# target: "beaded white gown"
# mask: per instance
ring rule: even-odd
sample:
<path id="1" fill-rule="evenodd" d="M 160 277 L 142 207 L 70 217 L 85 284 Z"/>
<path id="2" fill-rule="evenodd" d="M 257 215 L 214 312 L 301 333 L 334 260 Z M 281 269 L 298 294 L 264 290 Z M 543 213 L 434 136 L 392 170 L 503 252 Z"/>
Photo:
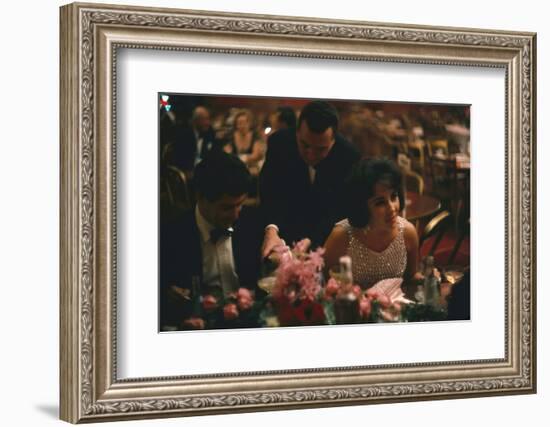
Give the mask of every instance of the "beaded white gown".
<path id="1" fill-rule="evenodd" d="M 407 259 L 407 254 L 404 237 L 405 219 L 398 216 L 398 231 L 397 235 L 391 243 L 380 253 L 370 249 L 365 245 L 354 234 L 354 229 L 346 218 L 335 225 L 343 227 L 347 232 L 349 238 L 348 243 L 347 254 L 351 257 L 352 267 L 353 281 L 358 284 L 364 289 L 368 288 L 382 280 L 392 278 L 402 278 L 406 269 Z"/>

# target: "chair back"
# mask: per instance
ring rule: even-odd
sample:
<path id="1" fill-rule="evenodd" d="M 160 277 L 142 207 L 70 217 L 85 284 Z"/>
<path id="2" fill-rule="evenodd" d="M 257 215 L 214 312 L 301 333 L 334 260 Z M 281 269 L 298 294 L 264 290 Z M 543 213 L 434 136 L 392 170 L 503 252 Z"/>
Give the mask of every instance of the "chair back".
<path id="1" fill-rule="evenodd" d="M 424 193 L 424 181 L 423 177 L 419 174 L 413 171 L 406 171 L 404 175 L 406 190 L 410 191 L 414 191 L 421 195 Z"/>
<path id="2" fill-rule="evenodd" d="M 425 165 L 425 158 L 424 154 L 425 148 L 425 144 L 423 140 L 416 138 L 411 140 L 407 142 L 407 147 L 409 155 L 416 169 L 422 173 L 424 173 Z"/>
<path id="3" fill-rule="evenodd" d="M 434 140 L 429 140 L 427 143 L 428 154 L 430 158 L 431 157 L 437 152 L 439 152 L 447 156 L 449 155 L 449 145 L 448 140 L 444 139 L 436 139 Z"/>
<path id="4" fill-rule="evenodd" d="M 411 171 L 411 160 L 406 154 L 402 153 L 398 153 L 397 156 L 397 163 L 400 169 L 405 173 Z"/>
<path id="5" fill-rule="evenodd" d="M 447 262 L 448 265 L 453 265 L 456 256 L 459 251 L 462 244 L 466 236 L 470 234 L 470 218 L 461 225 L 457 240 L 456 241 L 451 253 Z"/>
<path id="6" fill-rule="evenodd" d="M 421 248 L 429 237 L 434 237 L 433 243 L 427 255 L 433 256 L 446 231 L 452 226 L 452 219 L 451 215 L 448 211 L 444 210 L 433 217 L 428 223 L 425 227 L 421 235 L 419 244 Z"/>
<path id="7" fill-rule="evenodd" d="M 191 194 L 188 185 L 186 176 L 181 170 L 174 166 L 169 165 L 162 168 L 160 180 L 161 213 L 165 219 L 169 219 L 175 217 L 191 208 L 193 203 Z"/>

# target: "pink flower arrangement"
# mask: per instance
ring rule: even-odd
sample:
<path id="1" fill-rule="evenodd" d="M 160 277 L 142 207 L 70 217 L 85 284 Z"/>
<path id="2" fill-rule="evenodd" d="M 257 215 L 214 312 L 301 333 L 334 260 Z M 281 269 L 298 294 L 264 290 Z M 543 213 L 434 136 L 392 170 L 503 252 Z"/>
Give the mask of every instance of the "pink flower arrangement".
<path id="1" fill-rule="evenodd" d="M 344 283 L 336 276 L 329 278 L 323 289 L 321 285 L 321 275 L 324 264 L 323 257 L 324 250 L 320 248 L 314 251 L 308 251 L 311 243 L 307 238 L 295 244 L 292 250 L 279 254 L 280 263 L 276 273 L 272 296 L 278 320 L 281 326 L 300 325 L 311 325 L 331 323 L 348 323 L 381 321 L 395 321 L 399 319 L 401 311 L 401 305 L 395 302 L 397 296 L 401 295 L 400 290 L 401 279 L 390 279 L 365 291 L 359 285 L 351 283 Z"/>
<path id="2" fill-rule="evenodd" d="M 383 320 L 389 322 L 398 321 L 402 310 L 402 304 L 386 293 L 381 288 L 374 286 L 376 287 L 369 288 L 364 294 L 362 301 L 367 301 L 371 308 L 376 301 L 379 306 L 378 316 Z M 363 318 L 368 318 L 371 314 L 371 310 L 367 313 L 365 309 L 365 313 L 362 313 Z M 368 303 L 364 303 L 366 307 Z"/>
<path id="3" fill-rule="evenodd" d="M 325 323 L 325 316 L 322 304 L 317 301 L 322 289 L 321 284 L 322 270 L 324 263 L 323 257 L 324 249 L 320 248 L 314 251 L 308 252 L 311 243 L 309 239 L 304 239 L 295 244 L 292 251 L 288 251 L 280 257 L 280 263 L 276 273 L 275 282 L 272 293 L 280 325 L 312 325 Z"/>
<path id="4" fill-rule="evenodd" d="M 204 310 L 208 312 L 214 310 L 218 307 L 218 302 L 216 298 L 212 295 L 207 295 L 202 298 L 202 306 Z"/>
<path id="5" fill-rule="evenodd" d="M 238 318 L 242 313 L 246 312 L 252 308 L 254 304 L 254 297 L 252 293 L 249 289 L 243 288 L 239 288 L 237 292 L 229 294 L 223 309 L 224 320 L 234 320 Z"/>
<path id="6" fill-rule="evenodd" d="M 374 321 L 381 320 L 390 322 L 399 320 L 402 309 L 402 305 L 398 301 L 401 294 L 394 288 L 400 285 L 402 279 L 390 279 L 374 286 L 364 291 L 360 286 L 351 284 L 343 284 L 331 276 L 325 287 L 323 294 L 324 300 L 330 303 L 337 303 L 338 300 L 346 300 L 348 305 L 347 310 L 358 310 L 358 317 L 354 319 L 364 321 Z M 335 311 L 335 323 L 346 323 L 354 318 L 353 313 L 343 313 L 339 311 Z M 387 290 L 392 292 L 389 294 L 385 291 Z M 355 301 L 353 304 L 349 301 Z"/>
<path id="7" fill-rule="evenodd" d="M 315 251 L 307 253 L 307 250 L 311 244 L 308 238 L 296 243 L 289 256 L 281 257 L 281 261 L 276 274 L 276 281 L 272 293 L 275 299 L 285 298 L 291 301 L 300 300 L 304 299 L 310 301 L 315 300 L 321 289 L 320 276 L 324 263 L 323 258 L 324 248 L 319 248 Z"/>
<path id="8" fill-rule="evenodd" d="M 224 319 L 227 320 L 233 320 L 239 317 L 239 312 L 237 308 L 237 304 L 229 303 L 224 306 L 223 311 Z"/>
<path id="9" fill-rule="evenodd" d="M 251 290 L 244 288 L 239 288 L 236 292 L 226 295 L 207 294 L 200 297 L 200 304 L 198 308 L 194 307 L 193 313 L 190 317 L 182 320 L 182 329 L 201 329 L 222 328 L 230 325 L 233 327 L 253 327 L 257 325 L 258 321 L 258 312 L 255 301 L 254 294 Z"/>
<path id="10" fill-rule="evenodd" d="M 253 307 L 254 301 L 252 294 L 249 289 L 243 288 L 239 288 L 236 295 L 237 305 L 239 309 L 243 311 L 248 310 Z"/>
<path id="11" fill-rule="evenodd" d="M 328 281 L 324 289 L 326 299 L 330 299 L 336 296 L 337 294 L 340 290 L 340 285 L 335 279 L 331 277 Z"/>

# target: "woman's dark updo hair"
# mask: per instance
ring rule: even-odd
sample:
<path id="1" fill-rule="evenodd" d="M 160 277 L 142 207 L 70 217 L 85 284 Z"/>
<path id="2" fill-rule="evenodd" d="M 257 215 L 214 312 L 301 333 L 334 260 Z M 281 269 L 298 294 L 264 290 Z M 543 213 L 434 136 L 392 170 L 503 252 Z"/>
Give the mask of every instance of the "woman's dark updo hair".
<path id="1" fill-rule="evenodd" d="M 405 202 L 403 188 L 403 179 L 401 171 L 393 161 L 385 158 L 377 159 L 364 159 L 355 164 L 347 181 L 348 219 L 350 224 L 354 227 L 360 228 L 365 227 L 368 223 L 370 218 L 370 214 L 367 201 L 374 196 L 376 183 L 381 183 L 397 192 L 400 204 L 400 208 L 402 211 Z"/>

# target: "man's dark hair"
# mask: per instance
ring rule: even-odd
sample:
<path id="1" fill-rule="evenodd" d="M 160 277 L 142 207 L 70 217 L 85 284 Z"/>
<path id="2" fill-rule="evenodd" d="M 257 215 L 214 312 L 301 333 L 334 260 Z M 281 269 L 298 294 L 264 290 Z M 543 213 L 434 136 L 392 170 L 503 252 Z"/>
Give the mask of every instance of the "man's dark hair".
<path id="1" fill-rule="evenodd" d="M 237 157 L 226 153 L 222 151 L 213 151 L 195 167 L 194 184 L 197 192 L 210 201 L 215 201 L 219 199 L 224 195 L 234 196 L 239 196 L 247 193 L 250 186 L 250 174 L 245 164 Z"/>
<path id="2" fill-rule="evenodd" d="M 307 123 L 309 130 L 315 133 L 323 133 L 329 128 L 333 129 L 334 134 L 336 134 L 339 119 L 336 109 L 330 104 L 324 101 L 312 101 L 303 108 L 298 121 L 298 129 L 304 120 Z"/>
<path id="3" fill-rule="evenodd" d="M 400 204 L 400 209 L 403 210 L 405 201 L 403 189 L 402 174 L 400 170 L 394 162 L 385 158 L 375 158 L 362 160 L 355 164 L 347 181 L 347 185 L 348 219 L 351 225 L 358 228 L 365 227 L 368 223 L 370 218 L 370 214 L 367 201 L 374 196 L 376 183 L 380 183 L 397 192 Z"/>
<path id="4" fill-rule="evenodd" d="M 295 129 L 296 127 L 296 116 L 294 111 L 291 107 L 287 106 L 280 106 L 277 110 L 278 116 L 278 120 L 280 123 L 284 123 L 289 129 Z"/>

